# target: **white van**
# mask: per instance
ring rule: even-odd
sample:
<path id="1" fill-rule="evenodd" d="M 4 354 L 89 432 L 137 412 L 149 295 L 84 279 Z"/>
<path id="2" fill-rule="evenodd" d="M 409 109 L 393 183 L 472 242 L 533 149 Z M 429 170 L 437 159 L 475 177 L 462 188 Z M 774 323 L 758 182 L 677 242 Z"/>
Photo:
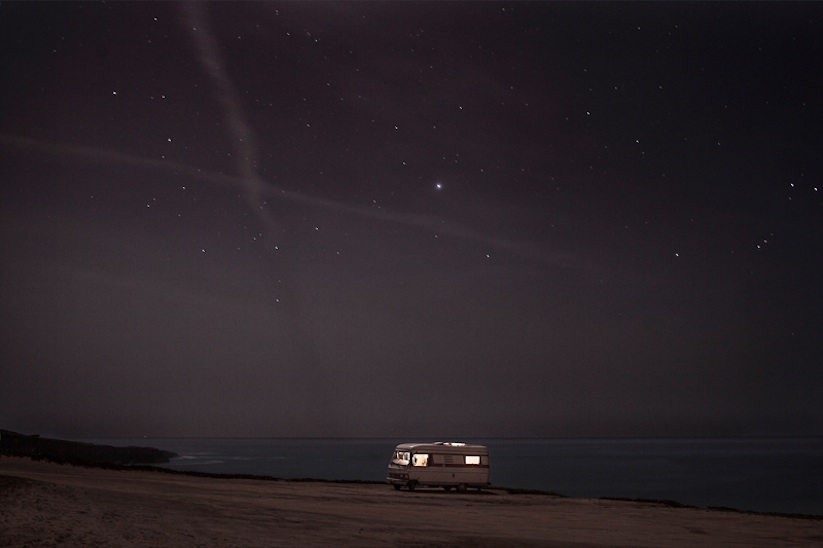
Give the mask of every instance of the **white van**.
<path id="1" fill-rule="evenodd" d="M 454 487 L 463 492 L 468 487 L 482 488 L 489 485 L 490 470 L 488 450 L 486 446 L 452 442 L 437 442 L 433 443 L 404 443 L 396 447 L 388 467 L 387 481 L 397 490 L 404 486 L 413 491 L 417 486 L 443 487 L 446 491 Z"/>

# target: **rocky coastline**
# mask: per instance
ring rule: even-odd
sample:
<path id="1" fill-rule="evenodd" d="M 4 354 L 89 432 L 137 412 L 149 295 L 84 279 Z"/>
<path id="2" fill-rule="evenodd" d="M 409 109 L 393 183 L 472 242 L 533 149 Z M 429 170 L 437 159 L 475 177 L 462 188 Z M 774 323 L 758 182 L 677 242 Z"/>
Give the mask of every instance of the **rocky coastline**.
<path id="1" fill-rule="evenodd" d="M 150 447 L 130 446 L 124 447 L 47 438 L 0 429 L 0 455 L 7 456 L 29 457 L 33 460 L 43 460 L 58 463 L 92 466 L 125 466 L 141 464 L 164 464 L 178 455 L 172 452 Z"/>

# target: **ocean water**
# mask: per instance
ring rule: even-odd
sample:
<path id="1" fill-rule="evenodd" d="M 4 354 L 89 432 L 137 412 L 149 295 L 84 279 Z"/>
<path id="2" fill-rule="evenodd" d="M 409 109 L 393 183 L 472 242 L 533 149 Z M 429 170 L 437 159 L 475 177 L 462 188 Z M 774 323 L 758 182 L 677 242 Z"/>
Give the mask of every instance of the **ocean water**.
<path id="1" fill-rule="evenodd" d="M 611 497 L 665 500 L 702 507 L 722 507 L 756 511 L 823 515 L 823 438 L 652 439 L 469 439 L 460 441 L 488 445 L 490 452 L 492 486 L 548 491 L 572 497 Z M 178 453 L 180 457 L 163 466 L 171 469 L 202 472 L 264 475 L 287 479 L 309 478 L 335 480 L 383 481 L 392 449 L 399 443 L 410 441 L 434 441 L 403 439 L 136 438 L 116 439 L 84 440 L 113 445 L 135 445 L 156 447 Z"/>

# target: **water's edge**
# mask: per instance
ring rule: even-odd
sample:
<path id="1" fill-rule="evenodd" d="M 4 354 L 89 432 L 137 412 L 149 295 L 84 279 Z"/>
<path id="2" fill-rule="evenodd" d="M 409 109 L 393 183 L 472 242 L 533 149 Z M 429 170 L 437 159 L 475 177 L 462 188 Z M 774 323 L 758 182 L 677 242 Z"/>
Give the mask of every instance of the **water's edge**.
<path id="1" fill-rule="evenodd" d="M 470 441 L 487 445 L 491 455 L 493 487 L 507 491 L 555 494 L 577 498 L 600 498 L 664 503 L 672 505 L 786 515 L 823 516 L 823 471 L 819 465 L 823 460 L 823 438 L 738 438 L 716 439 L 686 438 L 656 439 L 475 439 Z M 114 438 L 86 440 L 114 445 L 139 445 L 155 447 L 181 455 L 158 469 L 220 477 L 236 477 L 374 483 L 384 483 L 389 456 L 395 445 L 406 439 L 355 439 Z"/>

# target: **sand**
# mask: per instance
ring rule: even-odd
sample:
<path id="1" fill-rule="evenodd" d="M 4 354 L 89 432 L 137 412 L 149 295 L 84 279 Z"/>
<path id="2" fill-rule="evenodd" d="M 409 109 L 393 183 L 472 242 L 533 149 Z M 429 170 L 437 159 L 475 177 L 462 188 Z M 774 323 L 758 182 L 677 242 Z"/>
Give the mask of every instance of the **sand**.
<path id="1" fill-rule="evenodd" d="M 735 546 L 756 547 L 823 546 L 823 520 L 687 508 L 674 508 L 662 504 L 565 498 L 539 494 L 511 494 L 498 489 L 461 493 L 436 490 L 396 491 L 387 485 L 211 478 L 147 471 L 116 471 L 37 462 L 22 458 L 4 457 L 0 459 L 0 546 L 416 546 L 517 546 L 640 547 Z"/>

